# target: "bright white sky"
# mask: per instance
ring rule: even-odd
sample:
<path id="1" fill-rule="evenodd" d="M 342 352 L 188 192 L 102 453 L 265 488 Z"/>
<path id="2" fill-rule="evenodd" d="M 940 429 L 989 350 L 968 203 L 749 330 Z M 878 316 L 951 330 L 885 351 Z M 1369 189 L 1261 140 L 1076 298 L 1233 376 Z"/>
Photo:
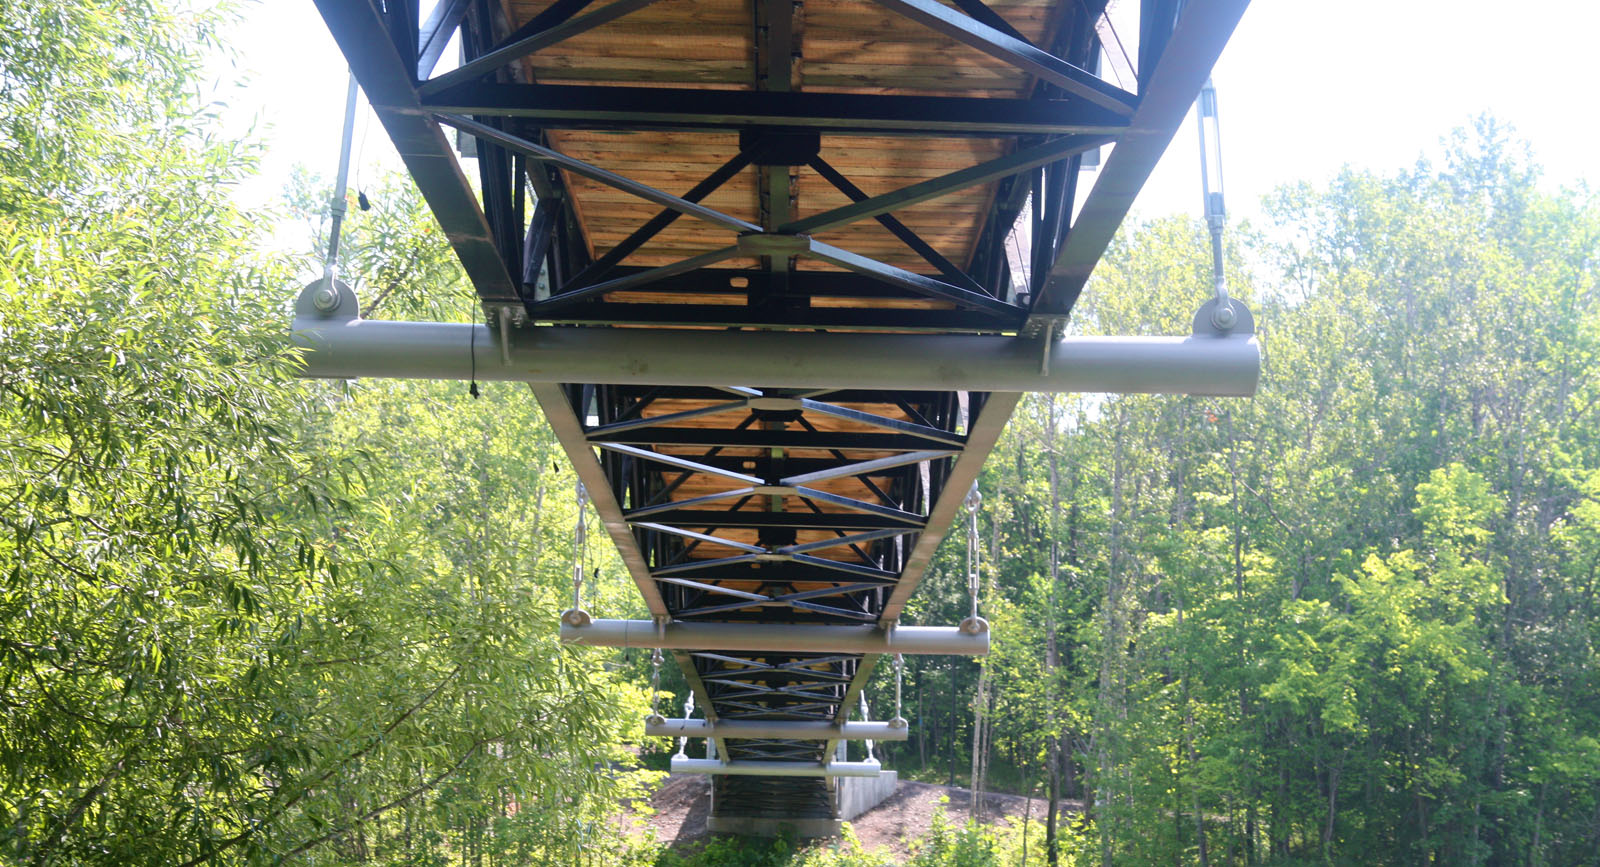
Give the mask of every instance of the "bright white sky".
<path id="1" fill-rule="evenodd" d="M 1257 213 L 1261 197 L 1280 184 L 1301 180 L 1324 181 L 1346 163 L 1387 172 L 1409 166 L 1423 153 L 1435 153 L 1441 137 L 1485 110 L 1512 124 L 1532 145 L 1551 185 L 1586 181 L 1600 188 L 1594 145 L 1600 137 L 1593 41 L 1600 28 L 1600 3 L 1578 0 L 1524 0 L 1511 4 L 1481 0 L 1254 0 L 1216 68 L 1229 211 L 1235 217 Z M 254 121 L 269 146 L 261 177 L 240 191 L 246 205 L 264 204 L 279 192 L 290 167 L 301 162 L 331 178 L 337 157 L 347 67 L 310 0 L 267 0 L 254 8 L 234 40 L 250 85 L 229 98 L 233 121 L 241 130 Z M 1143 216 L 1200 211 L 1196 136 L 1191 116 L 1135 204 Z M 381 129 L 364 109 L 356 124 L 362 175 L 368 179 L 399 164 Z"/>

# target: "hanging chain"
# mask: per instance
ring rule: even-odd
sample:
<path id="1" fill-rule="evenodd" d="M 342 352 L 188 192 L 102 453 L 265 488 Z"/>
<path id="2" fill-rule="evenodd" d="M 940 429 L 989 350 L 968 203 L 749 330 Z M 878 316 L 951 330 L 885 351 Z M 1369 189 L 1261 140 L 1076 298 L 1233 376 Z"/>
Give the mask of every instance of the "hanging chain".
<path id="1" fill-rule="evenodd" d="M 902 714 L 902 696 L 904 665 L 903 655 L 896 653 L 893 659 L 893 667 L 895 679 L 895 715 L 890 722 L 891 727 L 902 728 L 908 725 Z"/>
<path id="2" fill-rule="evenodd" d="M 692 689 L 688 694 L 684 707 L 684 719 L 692 718 L 695 708 L 695 696 Z M 686 746 L 689 738 L 686 736 L 678 738 L 678 750 L 676 755 L 686 758 Z"/>
<path id="3" fill-rule="evenodd" d="M 978 601 L 980 589 L 980 558 L 977 514 L 983 498 L 975 481 L 965 501 L 969 519 L 967 553 L 967 574 L 970 603 L 970 616 L 975 622 L 978 618 Z"/>
<path id="4" fill-rule="evenodd" d="M 866 696 L 865 691 L 859 693 L 859 699 L 860 717 L 863 722 L 870 720 L 870 710 Z M 874 759 L 874 741 L 870 738 L 865 740 L 865 747 L 866 759 L 870 761 Z"/>
<path id="5" fill-rule="evenodd" d="M 657 711 L 660 676 L 660 672 L 663 660 L 661 649 L 657 648 L 652 650 L 651 661 L 652 666 L 650 706 L 650 718 L 657 718 Z"/>

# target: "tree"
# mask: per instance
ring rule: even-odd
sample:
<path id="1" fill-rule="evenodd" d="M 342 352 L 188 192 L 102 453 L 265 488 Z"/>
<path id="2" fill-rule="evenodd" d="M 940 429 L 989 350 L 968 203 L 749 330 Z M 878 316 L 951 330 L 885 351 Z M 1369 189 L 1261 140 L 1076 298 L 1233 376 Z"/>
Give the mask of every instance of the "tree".
<path id="1" fill-rule="evenodd" d="M 29 864 L 411 863 L 446 852 L 552 860 L 621 845 L 600 821 L 629 789 L 623 752 L 645 699 L 590 656 L 567 653 L 553 639 L 570 569 L 570 476 L 549 469 L 555 453 L 526 395 L 496 391 L 478 405 L 447 387 L 303 383 L 287 338 L 286 297 L 297 280 L 292 264 L 261 250 L 266 226 L 231 207 L 228 188 L 250 167 L 250 147 L 218 138 L 207 107 L 192 98 L 200 51 L 212 45 L 218 16 L 146 3 L 7 4 L 0 12 L 0 131 L 20 148 L 0 152 L 0 527 L 0 850 L 10 862 Z M 413 193 L 352 231 L 371 274 L 428 274 L 433 299 L 462 286 Z M 363 236 L 410 236 L 422 268 L 384 264 Z M 391 294 L 395 305 L 414 303 L 422 292 Z"/>

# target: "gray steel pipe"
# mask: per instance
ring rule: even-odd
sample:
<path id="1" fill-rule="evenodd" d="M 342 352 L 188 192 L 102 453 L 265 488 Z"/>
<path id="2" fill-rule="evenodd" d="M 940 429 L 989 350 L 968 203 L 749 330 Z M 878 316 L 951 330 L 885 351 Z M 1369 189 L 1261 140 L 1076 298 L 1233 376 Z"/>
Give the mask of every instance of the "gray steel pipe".
<path id="1" fill-rule="evenodd" d="M 775 653 L 836 653 L 988 655 L 990 643 L 988 629 L 973 634 L 954 627 L 900 626 L 887 630 L 874 626 L 799 624 L 695 622 L 670 622 L 659 628 L 650 620 L 596 619 L 582 626 L 563 621 L 560 627 L 560 641 L 571 645 L 678 650 L 733 651 L 763 651 Z"/>
<path id="2" fill-rule="evenodd" d="M 819 762 L 797 762 L 742 760 L 725 763 L 715 759 L 697 759 L 674 756 L 670 764 L 670 772 L 676 774 L 779 776 L 784 777 L 877 777 L 881 769 L 880 763 L 875 760 L 859 762 L 831 762 L 825 765 Z"/>
<path id="3" fill-rule="evenodd" d="M 1252 335 L 1169 337 L 1070 337 L 1054 343 L 1047 353 L 1039 341 L 1006 336 L 544 327 L 493 330 L 481 325 L 320 318 L 303 314 L 294 322 L 296 344 L 307 350 L 305 376 L 320 378 L 397 378 L 693 386 L 746 385 L 751 387 L 1138 393 L 1249 396 L 1255 394 L 1261 366 L 1260 346 Z"/>
<path id="4" fill-rule="evenodd" d="M 754 739 L 811 740 L 850 740 L 905 741 L 908 735 L 908 726 L 875 721 L 846 722 L 839 726 L 824 721 L 758 720 L 720 720 L 713 722 L 697 719 L 666 719 L 656 723 L 646 722 L 645 732 L 646 736 Z"/>

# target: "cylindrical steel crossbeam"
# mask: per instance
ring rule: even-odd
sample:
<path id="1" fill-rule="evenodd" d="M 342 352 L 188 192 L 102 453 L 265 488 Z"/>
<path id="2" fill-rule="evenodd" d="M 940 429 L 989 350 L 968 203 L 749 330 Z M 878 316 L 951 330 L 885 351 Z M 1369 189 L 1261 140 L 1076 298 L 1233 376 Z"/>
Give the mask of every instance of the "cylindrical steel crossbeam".
<path id="1" fill-rule="evenodd" d="M 762 651 L 770 653 L 875 653 L 985 655 L 989 652 L 990 640 L 987 628 L 972 634 L 955 627 L 898 626 L 887 630 L 873 626 L 763 623 L 673 622 L 660 626 L 649 620 L 614 620 L 599 619 L 580 626 L 563 621 L 560 628 L 560 641 L 572 645 L 718 651 Z"/>
<path id="2" fill-rule="evenodd" d="M 494 331 L 480 325 L 302 317 L 295 320 L 295 342 L 307 351 L 305 376 L 324 378 L 369 377 L 688 386 L 746 385 L 750 387 L 1137 393 L 1249 396 L 1255 394 L 1261 366 L 1260 346 L 1252 335 L 1169 337 L 1070 337 L 1045 347 L 1035 340 L 1001 336 L 543 327 Z"/>
<path id="3" fill-rule="evenodd" d="M 715 722 L 696 719 L 666 719 L 656 723 L 646 722 L 645 732 L 646 736 L 710 738 L 802 740 L 851 740 L 902 741 L 907 740 L 908 726 L 896 726 L 887 722 L 869 721 L 848 722 L 838 725 L 822 721 L 774 720 L 719 720 Z"/>
<path id="4" fill-rule="evenodd" d="M 799 762 L 740 760 L 725 763 L 715 759 L 696 759 L 676 756 L 671 759 L 670 772 L 676 774 L 724 775 L 744 775 L 786 777 L 877 777 L 882 767 L 878 761 L 848 762 L 834 761 L 825 765 L 819 762 Z"/>

